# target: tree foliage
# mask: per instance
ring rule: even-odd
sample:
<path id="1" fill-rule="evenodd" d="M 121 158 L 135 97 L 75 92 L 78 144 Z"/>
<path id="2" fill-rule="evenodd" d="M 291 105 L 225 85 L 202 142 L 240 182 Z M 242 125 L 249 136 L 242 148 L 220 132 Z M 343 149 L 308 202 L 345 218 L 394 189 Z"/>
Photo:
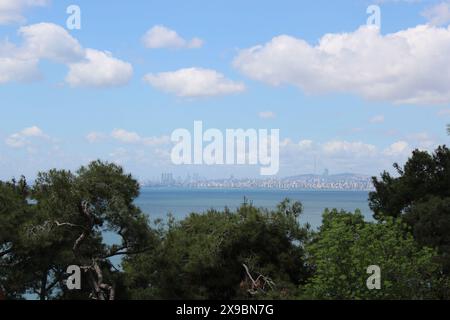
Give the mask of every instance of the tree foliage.
<path id="1" fill-rule="evenodd" d="M 450 151 L 447 147 L 441 146 L 433 154 L 423 151 L 415 150 L 402 169 L 398 164 L 394 164 L 399 177 L 393 177 L 386 172 L 382 174 L 381 180 L 374 178 L 375 191 L 370 194 L 370 206 L 375 213 L 375 217 L 381 221 L 387 217 L 401 217 L 411 226 L 414 237 L 421 245 L 437 248 L 441 256 L 441 260 L 448 274 L 450 270 L 450 193 Z"/>
<path id="2" fill-rule="evenodd" d="M 13 272 L 14 268 L 20 261 L 18 254 L 19 248 L 21 246 L 22 240 L 20 232 L 24 227 L 28 217 L 31 215 L 30 208 L 27 202 L 28 187 L 23 177 L 20 181 L 0 182 L 0 294 L 4 294 L 6 298 L 19 298 L 26 288 L 26 283 L 29 279 L 26 274 Z"/>
<path id="3" fill-rule="evenodd" d="M 308 229 L 297 222 L 302 209 L 300 203 L 291 203 L 287 200 L 279 205 L 275 212 L 256 208 L 250 204 L 244 204 L 234 212 L 227 209 L 223 211 L 210 211 L 205 214 L 192 214 L 181 222 L 170 224 L 156 255 L 152 253 L 128 258 L 124 267 L 132 290 L 131 298 L 208 299 L 287 297 L 295 293 L 298 286 L 304 283 L 309 275 L 304 263 L 303 244 L 308 234 Z"/>
<path id="4" fill-rule="evenodd" d="M 42 300 L 56 297 L 69 298 L 75 295 L 76 298 L 113 299 L 115 294 L 113 266 L 110 261 L 111 257 L 142 252 L 151 248 L 152 237 L 147 218 L 133 203 L 139 192 L 139 185 L 130 175 L 126 175 L 121 167 L 98 161 L 92 163 L 87 167 L 83 167 L 74 174 L 68 171 L 51 170 L 39 174 L 33 186 L 21 186 L 26 182 L 3 184 L 3 188 L 10 191 L 1 194 L 5 197 L 1 218 L 7 222 L 1 224 L 6 230 L 7 237 L 2 236 L 2 266 L 7 272 L 7 282 L 20 283 L 16 290 L 7 289 L 6 291 L 18 294 L 27 292 L 35 294 Z M 75 293 L 67 291 L 64 282 L 67 278 L 66 270 L 69 265 L 76 265 L 82 267 L 84 283 L 83 291 Z M 116 234 L 120 240 L 116 243 L 108 243 L 104 241 L 104 234 Z M 8 221 L 14 231 L 8 232 Z M 26 194 L 20 189 L 29 190 Z"/>
<path id="5" fill-rule="evenodd" d="M 447 292 L 447 283 L 440 266 L 435 260 L 437 253 L 431 248 L 421 248 L 407 231 L 404 224 L 391 218 L 381 223 L 365 222 L 360 212 L 351 213 L 334 210 L 325 212 L 323 218 L 323 225 L 307 247 L 307 252 L 314 270 L 314 275 L 306 287 L 303 295 L 310 298 L 319 299 L 441 299 Z M 367 272 L 369 266 L 378 266 L 381 270 L 381 290 L 369 290 L 366 283 L 369 276 Z"/>
<path id="6" fill-rule="evenodd" d="M 374 179 L 376 191 L 370 194 L 370 204 L 378 221 L 368 223 L 360 213 L 325 211 L 322 225 L 317 232 L 301 223 L 302 203 L 285 200 L 274 210 L 258 208 L 247 202 L 235 210 L 210 210 L 204 213 L 192 213 L 182 220 L 169 219 L 151 224 L 149 218 L 133 203 L 140 192 L 138 183 L 119 166 L 99 161 L 93 162 L 77 171 L 55 170 L 40 173 L 30 186 L 24 178 L 0 183 L 0 298 L 19 299 L 33 297 L 44 299 L 303 299 L 447 299 L 450 295 L 449 273 L 450 231 L 450 190 L 449 186 L 450 150 L 441 146 L 433 155 L 416 150 L 403 168 L 397 165 L 398 178 L 384 172 L 380 180 Z M 67 268 L 71 264 L 82 268 L 82 289 L 69 291 L 64 283 L 68 277 Z M 382 290 L 368 290 L 366 283 L 368 277 L 367 268 L 373 264 L 381 267 Z"/>

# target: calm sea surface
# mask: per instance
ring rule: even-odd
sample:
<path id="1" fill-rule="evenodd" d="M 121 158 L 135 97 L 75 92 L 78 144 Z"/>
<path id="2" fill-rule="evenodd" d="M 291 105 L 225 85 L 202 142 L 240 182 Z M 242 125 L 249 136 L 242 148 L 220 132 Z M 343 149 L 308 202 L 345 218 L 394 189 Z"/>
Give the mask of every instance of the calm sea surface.
<path id="1" fill-rule="evenodd" d="M 141 188 L 141 194 L 135 203 L 153 220 L 157 218 L 166 218 L 168 213 L 172 213 L 176 219 L 182 219 L 190 213 L 195 212 L 202 213 L 212 208 L 222 210 L 227 206 L 231 209 L 235 209 L 243 203 L 245 198 L 257 207 L 262 207 L 272 209 L 285 198 L 302 202 L 305 211 L 301 217 L 301 221 L 305 223 L 308 222 L 314 227 L 318 227 L 321 223 L 321 216 L 325 208 L 331 208 L 344 209 L 348 211 L 353 211 L 356 209 L 360 209 L 367 219 L 371 220 L 372 214 L 368 206 L 368 192 L 362 191 L 325 191 L 307 190 L 303 191 L 291 190 L 254 190 L 232 189 L 188 189 L 166 188 Z"/>

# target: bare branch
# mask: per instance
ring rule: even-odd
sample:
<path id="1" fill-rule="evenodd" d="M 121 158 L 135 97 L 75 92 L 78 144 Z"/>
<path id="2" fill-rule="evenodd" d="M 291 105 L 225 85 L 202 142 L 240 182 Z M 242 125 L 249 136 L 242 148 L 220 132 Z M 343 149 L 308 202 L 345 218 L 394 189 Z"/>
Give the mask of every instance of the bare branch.
<path id="1" fill-rule="evenodd" d="M 94 225 L 94 219 L 91 213 L 90 212 L 88 203 L 84 200 L 79 207 L 80 214 L 85 217 L 86 224 L 83 232 L 78 238 L 75 242 L 73 248 L 74 253 L 77 255 L 78 252 L 77 252 L 81 244 L 87 237 L 90 233 L 91 232 Z"/>
<path id="2" fill-rule="evenodd" d="M 251 295 L 255 295 L 259 293 L 266 293 L 266 286 L 269 286 L 271 290 L 272 289 L 274 288 L 275 284 L 272 280 L 272 279 L 266 276 L 260 274 L 255 280 L 252 276 L 246 264 L 242 264 L 246 272 L 248 279 L 250 279 L 251 283 L 251 287 L 247 290 Z"/>
<path id="3" fill-rule="evenodd" d="M 59 227 L 67 226 L 72 227 L 80 228 L 84 228 L 84 226 L 74 224 L 70 223 L 61 223 L 57 221 L 55 221 L 56 226 Z"/>

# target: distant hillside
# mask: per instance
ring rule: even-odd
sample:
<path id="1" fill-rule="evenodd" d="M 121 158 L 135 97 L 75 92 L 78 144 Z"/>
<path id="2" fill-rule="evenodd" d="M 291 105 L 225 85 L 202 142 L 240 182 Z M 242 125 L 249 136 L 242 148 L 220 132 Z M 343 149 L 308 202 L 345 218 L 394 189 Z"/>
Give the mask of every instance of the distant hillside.
<path id="1" fill-rule="evenodd" d="M 345 181 L 371 181 L 371 176 L 361 174 L 345 173 L 329 175 L 305 174 L 287 177 L 280 179 L 285 182 L 300 181 L 306 181 L 317 180 L 330 182 Z"/>

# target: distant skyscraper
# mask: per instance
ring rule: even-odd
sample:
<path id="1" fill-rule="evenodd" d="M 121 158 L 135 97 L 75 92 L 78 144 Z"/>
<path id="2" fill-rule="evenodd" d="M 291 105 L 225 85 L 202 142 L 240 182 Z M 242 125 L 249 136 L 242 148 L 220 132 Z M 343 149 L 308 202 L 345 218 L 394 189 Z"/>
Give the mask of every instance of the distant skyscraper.
<path id="1" fill-rule="evenodd" d="M 161 184 L 164 185 L 173 185 L 174 183 L 173 174 L 171 173 L 162 173 L 161 178 Z"/>

